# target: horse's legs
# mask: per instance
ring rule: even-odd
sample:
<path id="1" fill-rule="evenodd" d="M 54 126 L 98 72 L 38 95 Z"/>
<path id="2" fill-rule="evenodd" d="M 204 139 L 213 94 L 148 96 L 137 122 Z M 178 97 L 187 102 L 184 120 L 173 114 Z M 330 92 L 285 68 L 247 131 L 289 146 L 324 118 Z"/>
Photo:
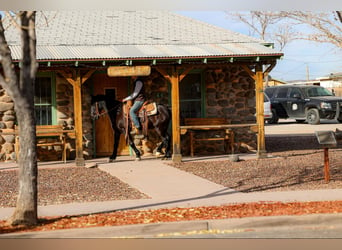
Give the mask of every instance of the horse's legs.
<path id="1" fill-rule="evenodd" d="M 116 159 L 117 153 L 118 148 L 120 139 L 120 132 L 116 130 L 114 132 L 114 141 L 113 152 L 109 159 L 109 162 L 111 162 Z"/>
<path id="2" fill-rule="evenodd" d="M 165 153 L 164 158 L 171 158 L 170 145 L 170 137 L 168 133 L 166 131 L 165 136 L 161 136 L 162 138 L 162 142 L 158 147 L 156 151 L 156 155 L 158 155 L 162 154 L 162 148 L 165 147 Z"/>
<path id="3" fill-rule="evenodd" d="M 167 132 L 164 138 L 163 137 L 163 142 L 165 149 L 165 154 L 164 158 L 171 158 L 170 144 L 171 140 L 169 139 L 171 139 L 169 134 Z"/>
<path id="4" fill-rule="evenodd" d="M 132 137 L 129 133 L 128 137 L 129 141 L 130 148 L 131 147 L 135 153 L 136 157 L 136 160 L 140 160 L 141 158 L 141 154 L 139 150 L 137 148 L 134 142 L 133 141 Z"/>

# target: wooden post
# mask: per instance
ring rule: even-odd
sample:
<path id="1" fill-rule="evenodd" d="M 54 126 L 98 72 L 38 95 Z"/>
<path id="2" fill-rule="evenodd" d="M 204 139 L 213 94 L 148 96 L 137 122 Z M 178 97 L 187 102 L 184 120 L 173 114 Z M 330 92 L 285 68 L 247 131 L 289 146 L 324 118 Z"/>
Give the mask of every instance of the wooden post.
<path id="1" fill-rule="evenodd" d="M 171 77 L 168 72 L 163 68 L 156 67 L 156 70 L 166 78 L 170 82 L 171 86 L 171 94 L 172 116 L 172 143 L 173 151 L 172 160 L 175 162 L 181 162 L 182 160 L 181 150 L 180 137 L 180 116 L 179 93 L 179 83 L 194 67 L 188 67 L 179 75 L 177 68 L 173 65 L 171 72 Z"/>
<path id="2" fill-rule="evenodd" d="M 85 164 L 84 158 L 83 155 L 83 139 L 82 118 L 82 100 L 81 89 L 82 83 L 81 81 L 80 70 L 76 71 L 76 82 L 75 80 L 73 85 L 74 99 L 74 115 L 75 123 L 76 145 L 76 166 L 84 166 Z"/>
<path id="3" fill-rule="evenodd" d="M 330 182 L 330 173 L 329 158 L 329 154 L 328 152 L 329 148 L 324 148 L 324 169 L 325 181 L 326 183 Z"/>
<path id="4" fill-rule="evenodd" d="M 63 71 L 57 71 L 73 86 L 74 104 L 74 114 L 75 126 L 76 148 L 76 166 L 85 166 L 85 161 L 83 155 L 83 137 L 82 114 L 82 97 L 81 92 L 82 84 L 96 71 L 94 70 L 89 70 L 82 78 L 80 70 L 76 70 L 75 72 L 75 76 L 73 76 Z"/>
<path id="5" fill-rule="evenodd" d="M 265 138 L 264 119 L 264 101 L 263 86 L 263 82 L 264 74 L 262 70 L 262 65 L 257 65 L 256 68 L 256 73 L 255 73 L 245 65 L 241 65 L 247 73 L 255 80 L 255 84 L 256 106 L 256 118 L 258 126 L 257 143 L 257 154 L 258 158 L 262 158 L 266 156 Z M 274 62 L 271 66 L 266 69 L 266 74 L 274 67 L 275 63 Z"/>
<path id="6" fill-rule="evenodd" d="M 263 82 L 263 72 L 259 69 L 258 68 L 255 76 L 255 80 L 256 88 L 255 86 L 256 92 L 256 109 L 258 129 L 258 137 L 257 141 L 258 157 L 260 158 L 265 157 L 266 153 L 265 144 L 265 140 L 264 119 L 264 103 Z"/>
<path id="7" fill-rule="evenodd" d="M 181 162 L 182 159 L 180 143 L 180 115 L 179 94 L 179 79 L 177 70 L 175 66 L 173 68 L 172 66 L 171 81 L 171 91 L 172 113 L 172 139 L 173 151 L 172 160 L 175 162 Z"/>

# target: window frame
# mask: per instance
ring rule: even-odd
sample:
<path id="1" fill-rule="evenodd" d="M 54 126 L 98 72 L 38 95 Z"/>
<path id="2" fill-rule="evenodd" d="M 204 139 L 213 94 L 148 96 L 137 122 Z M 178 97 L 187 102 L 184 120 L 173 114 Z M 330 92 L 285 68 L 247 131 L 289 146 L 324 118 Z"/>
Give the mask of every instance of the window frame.
<path id="1" fill-rule="evenodd" d="M 56 91 L 56 74 L 53 72 L 37 72 L 35 84 L 36 84 L 38 78 L 42 78 L 44 77 L 46 78 L 50 78 L 51 88 L 51 124 L 42 124 L 43 126 L 46 125 L 57 125 L 57 110 Z M 45 106 L 43 105 L 38 105 L 35 103 L 34 102 L 34 107 L 39 106 Z M 36 116 L 36 126 L 37 124 L 38 119 Z"/>
<path id="2" fill-rule="evenodd" d="M 182 102 L 187 101 L 192 101 L 199 100 L 201 106 L 200 117 L 197 118 L 204 118 L 206 113 L 206 107 L 205 102 L 206 104 L 205 84 L 204 75 L 204 71 L 200 69 L 193 69 L 195 70 L 191 70 L 187 75 L 196 74 L 198 74 L 200 78 L 200 89 L 201 95 L 199 99 L 181 99 L 181 95 L 179 92 L 179 98 L 180 112 L 180 116 L 182 116 L 181 105 Z M 179 88 L 181 84 L 185 84 L 184 81 L 185 78 L 186 80 L 186 75 L 180 83 L 179 84 Z M 182 117 L 185 118 L 190 118 L 188 117 Z M 180 88 L 179 91 L 180 93 Z"/>

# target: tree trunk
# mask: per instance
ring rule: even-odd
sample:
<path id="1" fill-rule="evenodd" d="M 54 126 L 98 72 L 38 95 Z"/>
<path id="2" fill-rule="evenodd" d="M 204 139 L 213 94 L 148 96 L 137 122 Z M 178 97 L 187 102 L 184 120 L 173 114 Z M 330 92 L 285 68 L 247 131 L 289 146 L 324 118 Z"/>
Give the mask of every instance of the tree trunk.
<path id="1" fill-rule="evenodd" d="M 26 225 L 33 225 L 37 223 L 37 182 L 38 171 L 37 169 L 36 148 L 35 125 L 34 114 L 27 100 L 21 100 L 20 102 L 16 102 L 16 112 L 20 130 L 19 135 L 20 150 L 19 157 L 19 191 L 15 210 L 9 222 L 13 225 L 17 225 L 21 224 Z"/>
<path id="2" fill-rule="evenodd" d="M 21 29 L 22 49 L 23 55 L 19 86 L 21 97 L 15 100 L 15 109 L 19 126 L 19 143 L 20 147 L 19 160 L 19 190 L 16 207 L 15 211 L 10 220 L 12 225 L 22 224 L 29 225 L 36 224 L 38 220 L 37 205 L 37 181 L 38 175 L 36 151 L 36 132 L 34 112 L 34 83 L 37 69 L 36 54 L 35 18 L 35 12 L 21 12 Z"/>
<path id="3" fill-rule="evenodd" d="M 22 57 L 20 72 L 20 79 L 18 81 L 9 48 L 4 35 L 4 28 L 0 19 L 0 54 L 4 77 L 0 73 L 0 83 L 14 101 L 17 120 L 19 125 L 19 142 L 20 146 L 19 161 L 19 191 L 15 210 L 9 221 L 12 225 L 32 225 L 36 224 L 38 220 L 37 211 L 37 180 L 38 174 L 36 154 L 36 133 L 34 107 L 34 83 L 37 69 L 36 54 L 35 16 L 35 12 L 23 11 L 19 13 L 21 22 L 20 26 Z"/>

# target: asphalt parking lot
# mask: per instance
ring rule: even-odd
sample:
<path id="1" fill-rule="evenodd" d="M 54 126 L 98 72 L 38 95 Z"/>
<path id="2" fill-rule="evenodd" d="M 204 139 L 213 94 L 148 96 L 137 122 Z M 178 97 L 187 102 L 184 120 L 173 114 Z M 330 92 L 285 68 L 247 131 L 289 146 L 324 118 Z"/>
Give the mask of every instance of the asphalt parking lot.
<path id="1" fill-rule="evenodd" d="M 337 127 L 338 129 L 342 130 L 342 123 L 340 123 L 335 120 L 321 120 L 321 124 L 317 125 L 312 125 L 305 123 L 298 123 L 294 120 L 290 119 L 280 119 L 278 124 L 265 124 L 265 134 L 266 136 L 271 135 L 282 135 L 286 134 L 290 135 L 299 134 L 315 134 L 316 131 L 335 131 Z"/>

